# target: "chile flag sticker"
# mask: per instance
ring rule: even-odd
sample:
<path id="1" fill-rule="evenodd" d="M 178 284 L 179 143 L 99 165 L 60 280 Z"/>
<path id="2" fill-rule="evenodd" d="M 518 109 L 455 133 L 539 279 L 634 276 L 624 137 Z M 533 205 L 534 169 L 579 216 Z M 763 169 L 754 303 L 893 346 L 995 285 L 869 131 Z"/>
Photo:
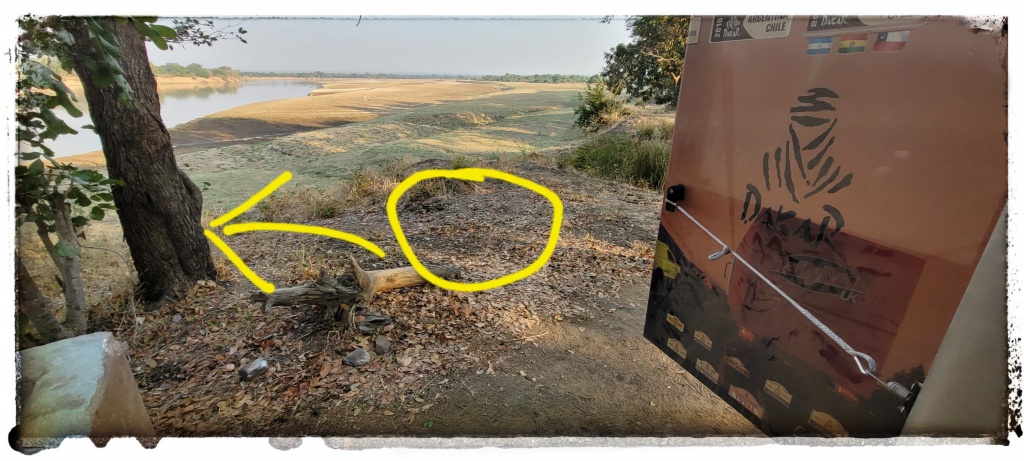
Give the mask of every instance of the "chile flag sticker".
<path id="1" fill-rule="evenodd" d="M 873 48 L 873 51 L 898 51 L 904 49 L 904 48 L 909 37 L 910 31 L 898 31 L 894 32 L 887 32 L 879 33 Z"/>

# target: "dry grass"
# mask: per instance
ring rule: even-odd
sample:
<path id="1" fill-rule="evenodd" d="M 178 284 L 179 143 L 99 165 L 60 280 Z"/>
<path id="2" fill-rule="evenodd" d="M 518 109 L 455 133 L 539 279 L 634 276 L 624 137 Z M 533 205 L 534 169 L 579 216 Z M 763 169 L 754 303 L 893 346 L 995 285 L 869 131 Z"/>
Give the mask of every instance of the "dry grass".
<path id="1" fill-rule="evenodd" d="M 653 120 L 641 118 L 630 135 L 622 131 L 612 130 L 591 139 L 574 149 L 561 152 L 558 156 L 558 166 L 563 167 L 570 166 L 589 174 L 656 190 L 663 188 L 671 149 L 671 139 L 675 123 L 670 120 Z"/>
<path id="2" fill-rule="evenodd" d="M 419 162 L 409 159 L 391 159 L 375 166 L 360 166 L 346 179 L 342 180 L 337 187 L 325 187 L 305 185 L 289 190 L 279 191 L 263 200 L 257 207 L 263 220 L 279 222 L 300 222 L 337 217 L 344 212 L 383 206 L 391 193 L 399 183 L 413 173 L 425 169 L 456 169 L 480 166 L 481 162 L 461 156 L 447 160 L 430 160 Z M 400 208 L 411 202 L 422 202 L 434 197 L 443 197 L 473 192 L 477 190 L 475 185 L 466 181 L 442 178 L 424 180 L 410 188 L 399 201 Z"/>

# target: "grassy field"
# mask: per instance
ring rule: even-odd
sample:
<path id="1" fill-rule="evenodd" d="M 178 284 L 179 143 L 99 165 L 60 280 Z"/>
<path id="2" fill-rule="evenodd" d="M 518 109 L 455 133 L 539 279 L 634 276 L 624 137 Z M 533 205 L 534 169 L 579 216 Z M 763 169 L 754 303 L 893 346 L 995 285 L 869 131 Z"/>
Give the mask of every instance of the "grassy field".
<path id="1" fill-rule="evenodd" d="M 396 160 L 413 161 L 420 159 L 462 157 L 474 159 L 491 159 L 528 154 L 535 151 L 578 141 L 585 135 L 572 127 L 572 110 L 578 102 L 579 84 L 528 84 L 437 82 L 419 81 L 366 90 L 367 82 L 344 82 L 325 85 L 321 95 L 255 104 L 212 115 L 211 118 L 245 118 L 289 124 L 318 124 L 333 116 L 325 115 L 346 107 L 372 118 L 344 125 L 298 133 L 255 144 L 239 144 L 178 155 L 180 167 L 198 184 L 207 183 L 204 207 L 212 213 L 232 207 L 286 170 L 294 175 L 292 182 L 284 187 L 315 186 L 336 186 L 358 168 Z M 404 92 L 408 100 L 386 100 L 385 95 L 398 95 Z M 364 99 L 363 94 L 376 95 Z"/>

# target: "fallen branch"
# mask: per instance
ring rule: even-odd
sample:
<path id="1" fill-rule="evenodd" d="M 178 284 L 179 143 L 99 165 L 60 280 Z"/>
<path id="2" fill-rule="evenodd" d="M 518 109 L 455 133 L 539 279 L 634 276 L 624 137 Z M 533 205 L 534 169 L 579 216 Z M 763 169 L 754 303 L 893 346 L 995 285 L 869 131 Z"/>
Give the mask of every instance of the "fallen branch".
<path id="1" fill-rule="evenodd" d="M 314 281 L 305 285 L 277 289 L 272 294 L 256 293 L 256 299 L 264 301 L 264 309 L 269 313 L 273 306 L 304 304 L 324 306 L 329 309 L 325 317 L 339 319 L 349 328 L 355 328 L 353 306 L 365 306 L 369 304 L 376 293 L 401 288 L 419 286 L 428 283 L 411 267 L 364 271 L 353 256 L 349 256 L 351 272 L 358 287 L 345 282 L 344 277 L 331 278 L 325 269 L 321 269 L 319 277 Z M 457 267 L 451 266 L 428 267 L 434 275 L 447 279 L 458 278 L 460 273 Z"/>
<path id="2" fill-rule="evenodd" d="M 380 270 L 364 271 L 350 254 L 349 259 L 352 271 L 360 287 L 360 301 L 368 304 L 376 293 L 395 289 L 422 285 L 428 283 L 410 266 Z M 427 268 L 434 274 L 443 279 L 457 278 L 460 274 L 458 268 L 453 266 L 439 266 Z"/>

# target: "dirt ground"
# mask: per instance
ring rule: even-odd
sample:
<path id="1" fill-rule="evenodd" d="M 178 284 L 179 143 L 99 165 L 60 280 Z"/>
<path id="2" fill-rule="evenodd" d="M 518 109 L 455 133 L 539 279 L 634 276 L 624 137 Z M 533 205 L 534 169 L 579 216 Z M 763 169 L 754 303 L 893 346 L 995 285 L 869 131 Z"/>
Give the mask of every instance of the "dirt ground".
<path id="1" fill-rule="evenodd" d="M 138 325 L 117 332 L 131 345 L 133 367 L 158 433 L 167 436 L 650 436 L 758 436 L 758 430 L 642 337 L 659 203 L 657 193 L 591 178 L 546 166 L 527 163 L 513 167 L 513 172 L 554 190 L 565 203 L 565 218 L 558 246 L 547 266 L 533 276 L 498 289 L 476 293 L 451 292 L 428 286 L 380 293 L 368 310 L 393 317 L 396 322 L 381 333 L 393 346 L 362 368 L 343 365 L 342 358 L 357 347 L 373 350 L 373 336 L 341 331 L 339 323 L 323 319 L 324 309 L 312 306 L 275 307 L 269 316 L 250 297 L 253 287 L 239 276 L 199 286 L 187 300 L 146 315 Z M 551 219 L 550 207 L 540 196 L 506 183 L 489 181 L 463 191 L 405 204 L 399 217 L 421 261 L 460 265 L 466 282 L 490 279 L 527 266 L 542 248 Z M 387 226 L 383 206 L 372 207 L 309 223 L 363 235 L 383 247 L 389 256 L 381 261 L 342 241 L 299 235 L 275 236 L 271 246 L 263 235 L 232 236 L 227 241 L 257 273 L 281 287 L 309 281 L 321 267 L 340 273 L 343 255 L 354 254 L 367 269 L 406 265 Z M 273 371 L 250 382 L 240 382 L 236 369 L 259 356 L 268 357 Z M 446 166 L 438 160 L 413 166 L 417 169 Z M 260 220 L 254 213 L 238 221 Z"/>
<path id="2" fill-rule="evenodd" d="M 92 321 L 95 328 L 111 330 L 129 346 L 131 364 L 157 432 L 162 436 L 412 436 L 417 437 L 508 436 L 730 436 L 761 437 L 757 428 L 642 337 L 660 206 L 660 192 L 610 182 L 554 167 L 552 154 L 582 139 L 569 131 L 574 94 L 557 85 L 463 83 L 435 94 L 397 84 L 374 93 L 350 82 L 326 87 L 316 96 L 298 99 L 325 110 L 304 113 L 296 101 L 276 103 L 281 117 L 260 115 L 259 104 L 227 112 L 255 124 L 245 135 L 271 135 L 289 128 L 307 132 L 242 146 L 182 152 L 179 162 L 187 173 L 213 182 L 206 204 L 237 204 L 240 194 L 288 166 L 300 181 L 304 177 L 336 181 L 337 170 L 298 167 L 370 157 L 386 160 L 413 152 L 421 161 L 407 166 L 408 173 L 429 168 L 451 168 L 456 154 L 469 156 L 474 165 L 507 171 L 549 188 L 564 201 L 564 220 L 555 253 L 543 268 L 527 278 L 493 290 L 466 294 L 425 286 L 380 293 L 366 309 L 395 319 L 375 335 L 346 331 L 319 306 L 278 306 L 267 313 L 252 297 L 256 289 L 216 250 L 219 280 L 199 283 L 187 298 L 152 312 L 104 309 Z M 508 183 L 490 180 L 480 184 L 450 185 L 448 193 L 403 200 L 398 217 L 421 262 L 459 265 L 463 281 L 488 280 L 518 271 L 538 257 L 551 231 L 552 208 L 542 196 Z M 255 272 L 281 288 L 313 281 L 321 269 L 345 277 L 347 255 L 352 254 L 366 270 L 408 266 L 389 226 L 381 196 L 300 222 L 357 234 L 379 245 L 388 255 L 382 260 L 354 245 L 325 237 L 259 232 L 224 238 Z M 390 102 L 388 118 L 312 131 L 320 123 L 331 124 L 329 111 L 406 91 L 424 100 Z M 344 357 L 357 348 L 372 351 L 379 335 L 391 344 L 360 368 L 343 364 Z M 244 125 L 229 121 L 229 114 L 204 118 L 193 125 L 210 129 L 212 139 Z M 239 381 L 238 369 L 260 356 L 268 359 L 271 371 L 250 381 Z M 271 198 L 265 205 L 235 219 L 234 223 L 274 220 Z M 522 151 L 515 156 L 474 154 L 502 139 Z M 273 194 L 303 199 L 303 188 Z"/>

